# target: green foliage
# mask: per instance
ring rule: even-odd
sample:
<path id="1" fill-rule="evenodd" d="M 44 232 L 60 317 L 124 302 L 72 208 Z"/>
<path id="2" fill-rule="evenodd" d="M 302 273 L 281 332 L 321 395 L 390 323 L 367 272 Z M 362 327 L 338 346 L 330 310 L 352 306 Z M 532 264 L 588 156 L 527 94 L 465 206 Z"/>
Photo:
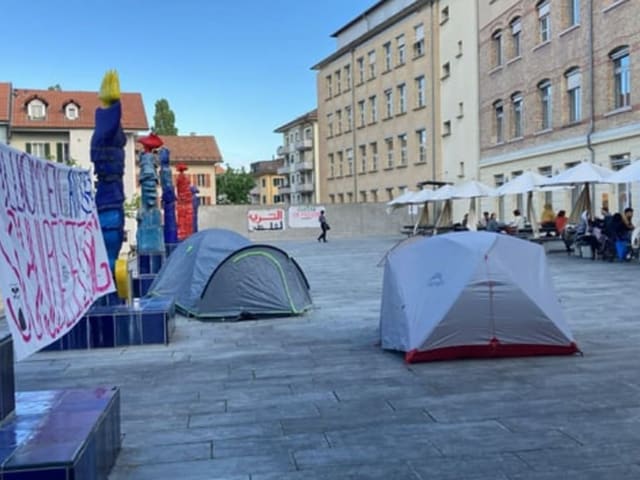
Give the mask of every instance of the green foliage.
<path id="1" fill-rule="evenodd" d="M 250 191 L 255 186 L 255 182 L 252 176 L 242 167 L 239 169 L 235 169 L 227 165 L 226 169 L 224 173 L 216 176 L 217 204 L 246 204 L 250 203 Z"/>
<path id="2" fill-rule="evenodd" d="M 155 104 L 154 124 L 153 131 L 158 135 L 171 135 L 173 136 L 178 134 L 178 130 L 175 126 L 175 117 L 174 112 L 170 109 L 168 101 L 165 99 L 160 99 Z"/>
<path id="3" fill-rule="evenodd" d="M 135 218 L 141 203 L 141 199 L 139 194 L 134 193 L 130 200 L 125 200 L 123 207 L 124 208 L 125 216 L 128 218 Z"/>
<path id="4" fill-rule="evenodd" d="M 56 85 L 49 86 L 48 89 L 50 91 L 61 91 L 62 89 L 61 85 L 59 84 L 54 84 Z"/>

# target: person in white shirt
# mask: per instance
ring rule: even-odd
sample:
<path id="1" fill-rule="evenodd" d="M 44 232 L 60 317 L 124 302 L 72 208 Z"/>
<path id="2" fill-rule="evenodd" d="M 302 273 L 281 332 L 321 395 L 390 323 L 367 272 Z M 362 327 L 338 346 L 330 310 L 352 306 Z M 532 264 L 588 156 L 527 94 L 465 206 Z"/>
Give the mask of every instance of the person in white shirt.
<path id="1" fill-rule="evenodd" d="M 525 227 L 525 220 L 521 213 L 519 209 L 513 211 L 514 218 L 509 225 L 510 233 L 515 234 L 517 233 Z"/>

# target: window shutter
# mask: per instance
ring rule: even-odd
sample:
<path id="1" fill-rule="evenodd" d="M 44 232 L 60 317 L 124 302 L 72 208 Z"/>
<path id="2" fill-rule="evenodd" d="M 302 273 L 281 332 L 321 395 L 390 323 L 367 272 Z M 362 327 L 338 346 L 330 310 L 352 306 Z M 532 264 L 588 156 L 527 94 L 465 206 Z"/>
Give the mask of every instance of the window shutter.
<path id="1" fill-rule="evenodd" d="M 208 189 L 211 185 L 211 178 L 210 174 L 206 174 L 205 179 L 205 185 Z"/>
<path id="2" fill-rule="evenodd" d="M 48 160 L 50 158 L 51 154 L 50 145 L 49 143 L 45 143 L 44 146 L 45 158 Z"/>
<path id="3" fill-rule="evenodd" d="M 26 153 L 31 154 L 32 149 L 31 144 L 32 143 L 27 142 L 25 147 Z"/>
<path id="4" fill-rule="evenodd" d="M 56 158 L 58 163 L 62 163 L 64 161 L 63 154 L 63 144 L 59 142 L 56 143 L 57 156 Z"/>

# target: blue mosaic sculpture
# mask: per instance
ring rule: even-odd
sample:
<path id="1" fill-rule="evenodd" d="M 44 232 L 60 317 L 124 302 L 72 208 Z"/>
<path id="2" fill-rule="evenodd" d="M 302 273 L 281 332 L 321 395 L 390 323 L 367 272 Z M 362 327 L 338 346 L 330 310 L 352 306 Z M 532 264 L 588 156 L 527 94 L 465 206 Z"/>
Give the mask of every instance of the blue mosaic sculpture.
<path id="1" fill-rule="evenodd" d="M 124 206 L 125 197 L 123 180 L 125 160 L 124 147 L 126 143 L 126 138 L 121 125 L 121 109 L 119 80 L 116 71 L 108 71 L 103 80 L 99 97 L 104 107 L 96 109 L 95 116 L 95 129 L 91 138 L 90 158 L 94 166 L 94 171 L 97 178 L 95 200 L 100 224 L 111 270 L 115 272 L 115 262 L 118 257 L 124 238 L 124 223 L 125 219 Z"/>
<path id="2" fill-rule="evenodd" d="M 160 172 L 160 177 L 162 189 L 162 205 L 164 213 L 164 240 L 165 244 L 169 245 L 178 243 L 176 216 L 176 196 L 173 184 L 172 174 L 170 166 L 170 151 L 163 147 L 158 152 L 161 167 Z"/>
<path id="3" fill-rule="evenodd" d="M 140 154 L 139 161 L 139 183 L 141 187 L 141 203 L 137 218 L 138 223 L 137 236 L 137 249 L 139 253 L 155 253 L 164 251 L 164 244 L 162 228 L 162 216 L 158 206 L 158 196 L 157 192 L 158 180 L 156 158 L 148 146 L 149 142 L 146 140 L 160 140 L 156 135 L 152 134 L 147 137 L 139 140 L 145 147 L 145 151 Z"/>

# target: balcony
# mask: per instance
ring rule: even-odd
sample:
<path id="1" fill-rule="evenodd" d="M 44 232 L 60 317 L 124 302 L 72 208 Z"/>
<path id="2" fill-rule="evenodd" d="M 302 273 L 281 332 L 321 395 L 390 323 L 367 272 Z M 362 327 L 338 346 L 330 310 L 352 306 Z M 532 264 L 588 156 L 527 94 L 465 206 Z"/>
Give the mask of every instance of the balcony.
<path id="1" fill-rule="evenodd" d="M 314 191 L 314 184 L 311 182 L 305 182 L 307 183 L 298 184 L 297 187 L 297 191 L 303 193 L 309 193 Z"/>
<path id="2" fill-rule="evenodd" d="M 293 165 L 294 169 L 293 171 L 308 171 L 313 170 L 314 166 L 312 161 L 304 161 L 302 162 L 298 162 Z"/>
<path id="3" fill-rule="evenodd" d="M 277 173 L 280 175 L 286 175 L 290 174 L 293 170 L 293 166 L 287 164 L 277 169 Z"/>
<path id="4" fill-rule="evenodd" d="M 284 156 L 287 152 L 287 147 L 285 146 L 279 146 L 277 149 L 277 155 L 280 156 Z"/>
<path id="5" fill-rule="evenodd" d="M 304 140 L 300 140 L 295 143 L 295 148 L 298 150 L 305 150 L 310 149 L 313 147 L 313 143 L 312 139 L 302 139 Z"/>
<path id="6" fill-rule="evenodd" d="M 278 194 L 282 195 L 286 195 L 290 194 L 292 190 L 290 186 L 286 185 L 288 186 L 280 186 L 278 189 Z"/>

